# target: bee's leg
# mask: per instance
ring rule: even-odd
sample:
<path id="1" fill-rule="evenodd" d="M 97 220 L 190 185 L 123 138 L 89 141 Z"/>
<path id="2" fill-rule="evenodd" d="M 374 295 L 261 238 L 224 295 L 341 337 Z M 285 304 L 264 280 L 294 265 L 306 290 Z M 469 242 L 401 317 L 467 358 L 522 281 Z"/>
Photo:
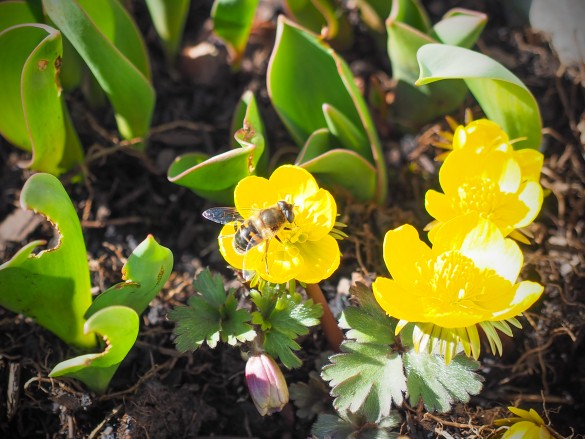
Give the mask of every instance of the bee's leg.
<path id="1" fill-rule="evenodd" d="M 266 273 L 269 274 L 268 259 L 268 249 L 270 241 L 271 240 L 267 240 L 266 243 L 264 254 L 264 259 L 265 263 Z M 275 238 L 279 239 L 278 237 Z"/>

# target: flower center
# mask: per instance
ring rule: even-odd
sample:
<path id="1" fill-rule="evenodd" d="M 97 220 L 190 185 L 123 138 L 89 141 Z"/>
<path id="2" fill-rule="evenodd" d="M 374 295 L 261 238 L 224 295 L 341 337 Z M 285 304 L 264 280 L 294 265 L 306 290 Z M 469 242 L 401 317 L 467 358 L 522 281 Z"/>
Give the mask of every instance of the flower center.
<path id="1" fill-rule="evenodd" d="M 461 213 L 465 213 L 476 212 L 482 215 L 484 218 L 489 219 L 493 213 L 494 209 L 497 204 L 498 195 L 500 194 L 500 189 L 497 184 L 490 180 L 478 178 L 464 183 L 458 188 L 456 202 Z"/>

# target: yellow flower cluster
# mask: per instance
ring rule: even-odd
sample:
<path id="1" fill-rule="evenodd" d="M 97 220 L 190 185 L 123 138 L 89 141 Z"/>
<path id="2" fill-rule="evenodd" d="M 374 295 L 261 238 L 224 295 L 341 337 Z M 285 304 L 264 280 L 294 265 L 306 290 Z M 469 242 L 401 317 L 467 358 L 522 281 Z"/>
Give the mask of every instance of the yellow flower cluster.
<path id="1" fill-rule="evenodd" d="M 461 350 L 477 359 L 480 352 L 478 325 L 486 334 L 493 351 L 502 351 L 496 328 L 511 335 L 509 324 L 520 326 L 515 317 L 530 307 L 542 294 L 543 286 L 530 281 L 516 282 L 523 264 L 523 255 L 517 243 L 507 237 L 519 227 L 524 227 L 534 220 L 542 204 L 542 189 L 538 181 L 543 155 L 536 151 L 514 151 L 505 133 L 493 122 L 484 119 L 456 128 L 453 138 L 452 147 L 439 172 L 439 179 L 444 193 L 429 191 L 426 195 L 426 209 L 435 219 L 429 234 L 432 247 L 420 240 L 417 232 L 410 224 L 388 231 L 384 239 L 383 256 L 392 279 L 378 277 L 373 285 L 374 294 L 381 307 L 390 315 L 398 319 L 397 334 L 409 323 L 414 323 L 413 338 L 416 349 L 426 348 L 444 354 L 447 362 Z"/>

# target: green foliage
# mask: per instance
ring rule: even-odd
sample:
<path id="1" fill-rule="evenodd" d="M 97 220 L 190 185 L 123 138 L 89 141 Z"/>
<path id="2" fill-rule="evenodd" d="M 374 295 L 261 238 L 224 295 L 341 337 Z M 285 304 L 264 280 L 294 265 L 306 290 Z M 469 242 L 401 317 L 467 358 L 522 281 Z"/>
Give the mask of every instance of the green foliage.
<path id="1" fill-rule="evenodd" d="M 448 411 L 453 402 L 467 402 L 470 395 L 478 394 L 481 389 L 481 377 L 474 372 L 478 367 L 478 363 L 462 355 L 457 355 L 448 365 L 442 356 L 425 352 L 417 354 L 412 345 L 412 339 L 407 336 L 399 340 L 394 335 L 396 320 L 387 316 L 377 303 L 371 291 L 362 284 L 358 284 L 350 290 L 358 305 L 346 308 L 340 319 L 340 326 L 347 330 L 346 334 L 347 340 L 342 343 L 341 348 L 342 353 L 330 357 L 330 363 L 322 368 L 322 376 L 332 387 L 331 394 L 335 397 L 334 406 L 339 413 L 347 412 L 363 416 L 367 421 L 376 423 L 390 415 L 392 402 L 398 406 L 402 403 L 404 393 L 408 392 L 411 404 L 416 405 L 420 397 L 428 410 Z"/>
<path id="2" fill-rule="evenodd" d="M 169 319 L 176 322 L 174 333 L 176 337 L 175 341 L 176 347 L 180 352 L 193 351 L 206 342 L 211 348 L 215 347 L 220 340 L 234 346 L 238 342 L 251 341 L 256 337 L 256 333 L 249 323 L 250 315 L 246 309 L 237 309 L 237 301 L 234 294 L 234 290 L 225 291 L 221 277 L 217 275 L 213 275 L 207 268 L 198 275 L 193 284 L 199 295 L 191 297 L 188 302 L 188 306 L 178 306 L 169 313 Z"/>
<path id="3" fill-rule="evenodd" d="M 139 316 L 133 309 L 123 306 L 112 306 L 98 311 L 89 318 L 84 327 L 85 333 L 89 335 L 95 333 L 101 335 L 106 344 L 105 349 L 100 353 L 85 354 L 62 362 L 55 366 L 49 375 L 51 377 L 65 376 L 75 378 L 85 383 L 90 390 L 99 393 L 105 392 L 112 377 L 123 360 L 132 347 L 137 337 L 139 326 Z"/>
<path id="4" fill-rule="evenodd" d="M 106 0 L 99 2 L 91 0 L 43 0 L 43 6 L 49 17 L 72 44 L 88 66 L 97 81 L 106 94 L 114 109 L 116 121 L 121 135 L 126 139 L 144 138 L 148 132 L 155 101 L 155 94 L 150 82 L 150 68 L 143 40 L 132 19 L 117 0 Z M 136 147 L 143 148 L 145 143 L 135 143 Z"/>
<path id="5" fill-rule="evenodd" d="M 135 248 L 122 269 L 124 281 L 111 287 L 96 298 L 85 314 L 86 318 L 105 308 L 117 305 L 121 305 L 132 308 L 139 315 L 144 311 L 150 302 L 163 287 L 171 274 L 173 263 L 173 255 L 169 249 L 158 244 L 151 234 L 144 241 Z"/>
<path id="6" fill-rule="evenodd" d="M 33 318 L 39 324 L 55 334 L 67 343 L 80 348 L 90 348 L 95 346 L 96 340 L 92 334 L 85 334 L 83 330 L 84 321 L 83 315 L 91 303 L 90 280 L 86 251 L 81 228 L 76 212 L 65 190 L 57 178 L 49 174 L 38 173 L 32 176 L 25 184 L 21 193 L 21 204 L 23 208 L 33 210 L 45 216 L 59 229 L 59 242 L 55 248 L 43 251 L 36 255 L 32 254 L 33 250 L 45 242 L 35 241 L 22 248 L 13 258 L 0 266 L 0 304 L 14 312 L 21 313 Z"/>
<path id="7" fill-rule="evenodd" d="M 406 131 L 418 130 L 422 125 L 439 116 L 444 115 L 458 108 L 462 103 L 468 91 L 463 81 L 451 81 L 447 83 L 416 87 L 415 83 L 418 77 L 417 50 L 421 47 L 430 43 L 455 44 L 470 48 L 475 43 L 487 21 L 485 14 L 461 9 L 455 9 L 447 12 L 440 22 L 433 27 L 424 9 L 418 0 L 393 0 L 390 15 L 386 22 L 388 37 L 388 53 L 392 66 L 392 75 L 397 81 L 395 102 L 391 109 L 393 120 Z"/>
<path id="8" fill-rule="evenodd" d="M 320 415 L 318 419 L 313 426 L 311 432 L 317 438 L 343 439 L 347 438 L 366 439 L 394 439 L 399 437 L 399 433 L 391 431 L 398 429 L 402 420 L 399 415 L 394 413 L 374 423 L 367 422 L 363 417 L 349 414 L 346 414 L 340 416 L 327 414 Z"/>
<path id="9" fill-rule="evenodd" d="M 404 354 L 404 362 L 408 377 L 407 382 L 410 404 L 415 406 L 421 398 L 426 409 L 430 411 L 448 412 L 454 402 L 468 402 L 470 395 L 477 395 L 482 390 L 482 377 L 473 372 L 479 368 L 479 363 L 462 355 L 458 355 L 447 365 L 442 357 L 424 352 L 417 353 L 412 350 Z"/>
<path id="10" fill-rule="evenodd" d="M 22 166 L 56 175 L 60 174 L 81 161 L 83 154 L 77 135 L 71 126 L 70 117 L 62 97 L 59 81 L 59 75 L 63 53 L 63 45 L 61 35 L 55 28 L 42 24 L 21 24 L 35 18 L 33 11 L 24 3 L 0 3 L 0 16 L 11 13 L 10 20 L 4 19 L 0 25 L 0 51 L 3 55 L 3 61 L 0 65 L 0 82 L 4 85 L 0 90 L 0 134 L 15 146 L 32 153 L 32 159 Z"/>
<path id="11" fill-rule="evenodd" d="M 189 12 L 190 0 L 146 0 L 146 4 L 155 29 L 161 39 L 168 65 L 173 65 L 178 52 L 186 20 Z"/>
<path id="12" fill-rule="evenodd" d="M 271 57 L 267 78 L 267 86 L 274 107 L 298 145 L 305 147 L 295 163 L 315 173 L 318 178 L 324 177 L 331 185 L 344 188 L 360 199 L 383 202 L 386 195 L 386 172 L 379 140 L 368 109 L 356 85 L 352 74 L 344 60 L 324 42 L 314 35 L 281 15 L 278 20 L 276 44 Z M 347 175 L 357 168 L 364 177 L 358 179 L 348 179 Z M 314 135 L 319 137 L 318 145 L 306 143 L 314 140 Z M 330 137 L 323 133 L 322 129 L 328 129 Z"/>
<path id="13" fill-rule="evenodd" d="M 233 205 L 233 191 L 238 182 L 246 176 L 255 174 L 259 170 L 265 170 L 267 157 L 264 153 L 266 136 L 263 123 L 254 97 L 251 92 L 246 92 L 242 97 L 240 104 L 236 110 L 232 127 L 235 128 L 243 127 L 235 131 L 234 138 L 239 145 L 229 151 L 210 157 L 201 153 L 189 153 L 176 158 L 169 168 L 167 175 L 170 182 L 187 187 L 200 196 L 219 203 Z"/>
<path id="14" fill-rule="evenodd" d="M 539 149 L 542 137 L 541 131 L 542 125 L 540 113 L 536 100 L 524 83 L 511 72 L 499 63 L 487 56 L 464 48 L 447 45 L 430 44 L 423 47 L 419 50 L 417 55 L 420 68 L 420 77 L 416 84 L 427 84 L 444 79 L 457 80 L 463 79 L 467 86 L 478 102 L 488 118 L 499 124 L 512 139 L 524 139 L 514 144 L 522 148 Z"/>
<path id="15" fill-rule="evenodd" d="M 281 294 L 267 286 L 261 292 L 253 290 L 250 294 L 252 299 L 258 310 L 252 313 L 252 322 L 260 326 L 264 339 L 264 348 L 266 352 L 275 358 L 279 358 L 285 367 L 291 369 L 302 365 L 302 361 L 292 352 L 301 348 L 295 340 L 299 336 L 308 334 L 310 327 L 318 324 L 323 311 L 320 304 L 314 304 L 312 300 L 303 301 L 298 294 Z"/>
<path id="16" fill-rule="evenodd" d="M 327 406 L 330 402 L 329 392 L 328 387 L 315 371 L 309 372 L 309 379 L 308 383 L 301 382 L 293 383 L 289 386 L 289 391 L 290 397 L 294 402 L 294 404 L 297 409 L 296 413 L 299 418 L 310 419 L 319 414 L 325 411 Z"/>
<path id="17" fill-rule="evenodd" d="M 215 0 L 212 8 L 211 15 L 215 33 L 224 40 L 231 54 L 231 62 L 234 69 L 238 69 L 245 49 L 252 26 L 254 17 L 259 0 Z"/>

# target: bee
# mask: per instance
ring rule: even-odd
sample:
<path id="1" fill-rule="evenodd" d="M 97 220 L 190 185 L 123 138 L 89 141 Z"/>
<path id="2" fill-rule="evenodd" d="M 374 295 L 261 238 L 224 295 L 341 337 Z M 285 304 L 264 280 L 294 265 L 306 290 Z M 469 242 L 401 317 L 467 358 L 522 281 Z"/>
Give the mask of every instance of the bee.
<path id="1" fill-rule="evenodd" d="M 239 211 L 231 207 L 216 207 L 205 210 L 202 215 L 207 219 L 222 224 L 234 223 L 233 247 L 236 253 L 244 255 L 251 249 L 266 241 L 266 247 L 264 253 L 264 261 L 266 265 L 266 270 L 268 273 L 268 262 L 266 257 L 270 241 L 274 238 L 278 239 L 278 233 L 286 228 L 294 222 L 294 205 L 285 201 L 278 201 L 275 206 L 262 209 L 245 209 L 253 213 L 245 220 Z M 244 277 L 248 280 L 250 274 L 243 266 Z"/>

